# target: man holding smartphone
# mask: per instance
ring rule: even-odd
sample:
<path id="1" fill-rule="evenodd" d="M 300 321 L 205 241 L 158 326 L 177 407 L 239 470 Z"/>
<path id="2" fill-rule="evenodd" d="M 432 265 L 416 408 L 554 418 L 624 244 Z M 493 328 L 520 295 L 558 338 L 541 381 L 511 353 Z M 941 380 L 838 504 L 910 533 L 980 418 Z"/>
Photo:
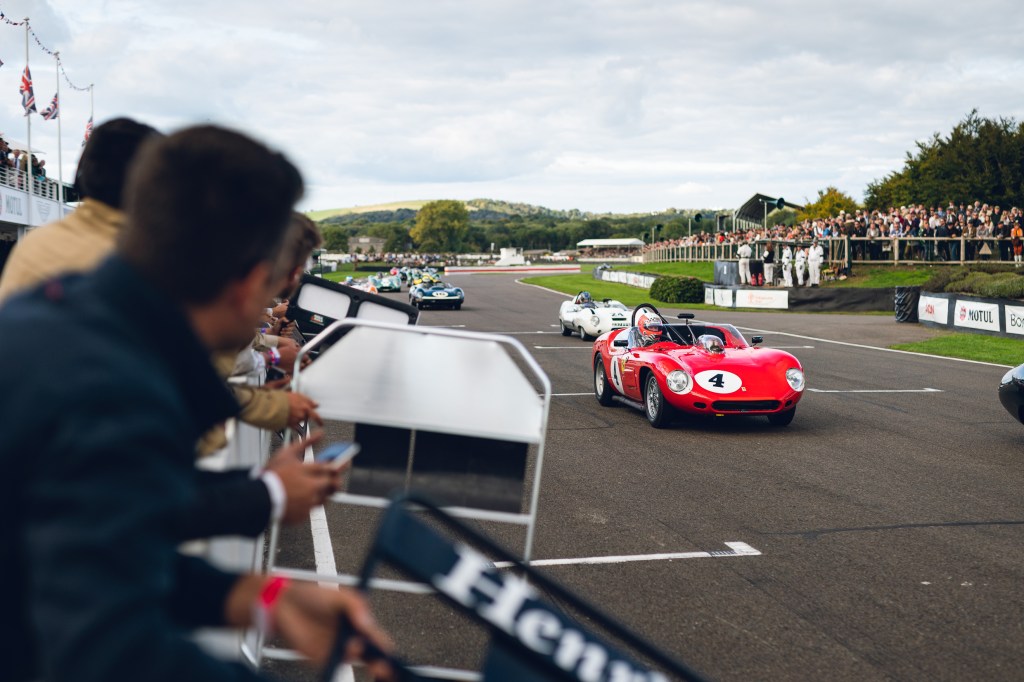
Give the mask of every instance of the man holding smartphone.
<path id="1" fill-rule="evenodd" d="M 10 597 L 0 617 L 0 654 L 6 680 L 109 680 L 241 680 L 258 678 L 249 668 L 214 660 L 182 636 L 182 630 L 219 625 L 245 627 L 256 621 L 275 631 L 317 663 L 326 661 L 340 615 L 344 613 L 362 638 L 389 649 L 361 597 L 352 591 L 293 584 L 279 578 L 227 574 L 177 552 L 176 518 L 195 500 L 199 489 L 193 447 L 202 431 L 237 412 L 237 405 L 210 363 L 210 354 L 247 343 L 275 283 L 273 258 L 303 184 L 297 170 L 282 156 L 239 134 L 206 125 L 147 142 L 133 164 L 126 190 L 126 220 L 115 254 L 90 275 L 52 279 L 0 307 L 0 325 L 22 333 L 0 336 L 0 354 L 22 359 L 12 366 L 0 408 L 6 419 L 5 446 L 0 453 L 0 511 L 11 529 L 0 555 L 0 578 Z M 33 354 L 21 352 L 24 337 L 33 339 Z"/>

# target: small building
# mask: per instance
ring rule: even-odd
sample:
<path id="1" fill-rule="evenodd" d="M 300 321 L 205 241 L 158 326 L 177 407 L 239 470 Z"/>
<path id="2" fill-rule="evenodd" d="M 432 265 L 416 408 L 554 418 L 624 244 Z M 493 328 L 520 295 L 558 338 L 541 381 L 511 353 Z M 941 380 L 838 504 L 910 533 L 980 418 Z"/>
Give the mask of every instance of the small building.
<path id="1" fill-rule="evenodd" d="M 641 257 L 641 253 L 645 243 L 642 239 L 634 238 L 616 238 L 598 239 L 584 239 L 577 243 L 577 248 L 580 252 L 579 258 L 580 262 L 601 261 L 614 261 L 629 262 Z"/>
<path id="2" fill-rule="evenodd" d="M 366 254 L 372 253 L 377 254 L 383 253 L 386 241 L 384 238 L 363 235 L 354 237 L 349 240 L 349 251 L 356 252 L 357 248 L 359 253 Z"/>

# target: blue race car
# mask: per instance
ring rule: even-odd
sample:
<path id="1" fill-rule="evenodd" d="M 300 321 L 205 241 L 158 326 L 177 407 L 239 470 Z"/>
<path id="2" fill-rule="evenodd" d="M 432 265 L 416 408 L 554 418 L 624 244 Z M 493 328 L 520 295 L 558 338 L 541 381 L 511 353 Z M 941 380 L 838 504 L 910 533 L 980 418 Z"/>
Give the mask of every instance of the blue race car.
<path id="1" fill-rule="evenodd" d="M 427 307 L 446 307 L 456 310 L 460 309 L 465 299 L 464 291 L 460 287 L 456 287 L 450 284 L 438 281 L 438 282 L 421 283 L 412 287 L 409 292 L 410 304 L 419 309 Z"/>

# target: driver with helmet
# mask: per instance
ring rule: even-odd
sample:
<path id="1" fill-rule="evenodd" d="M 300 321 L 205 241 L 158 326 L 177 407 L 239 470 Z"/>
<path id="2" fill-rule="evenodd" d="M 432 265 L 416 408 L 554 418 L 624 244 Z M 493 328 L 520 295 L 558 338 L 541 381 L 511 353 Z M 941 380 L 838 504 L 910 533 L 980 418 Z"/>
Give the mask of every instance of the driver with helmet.
<path id="1" fill-rule="evenodd" d="M 586 308 L 592 308 L 596 307 L 594 303 L 591 295 L 589 291 L 582 291 L 577 297 L 576 304 Z"/>
<path id="2" fill-rule="evenodd" d="M 640 316 L 637 326 L 641 341 L 644 346 L 650 346 L 664 339 L 663 322 L 658 316 L 646 313 Z"/>

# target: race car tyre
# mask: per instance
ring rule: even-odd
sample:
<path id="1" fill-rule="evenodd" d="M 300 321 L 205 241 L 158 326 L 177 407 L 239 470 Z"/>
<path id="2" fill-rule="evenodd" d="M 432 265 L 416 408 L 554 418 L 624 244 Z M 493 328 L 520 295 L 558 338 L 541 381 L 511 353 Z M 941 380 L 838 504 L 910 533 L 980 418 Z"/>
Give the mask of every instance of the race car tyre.
<path id="1" fill-rule="evenodd" d="M 459 304 L 455 304 L 453 307 L 454 310 L 460 310 L 462 305 L 461 303 L 457 303 Z"/>
<path id="2" fill-rule="evenodd" d="M 787 410 L 767 415 L 767 419 L 771 425 L 780 427 L 789 425 L 794 419 L 796 408 L 794 407 Z"/>
<path id="3" fill-rule="evenodd" d="M 583 327 L 581 325 L 578 330 L 578 334 L 580 339 L 585 341 L 588 340 L 588 336 Z"/>
<path id="4" fill-rule="evenodd" d="M 602 406 L 610 406 L 614 404 L 613 397 L 614 393 L 607 379 L 606 372 L 602 358 L 599 356 L 595 359 L 594 366 L 594 382 L 595 394 L 598 401 Z"/>
<path id="5" fill-rule="evenodd" d="M 644 399 L 645 415 L 652 426 L 656 428 L 666 428 L 672 420 L 672 408 L 665 400 L 658 385 L 657 379 L 654 374 L 650 372 L 645 383 Z"/>
<path id="6" fill-rule="evenodd" d="M 561 332 L 563 336 L 571 336 L 573 333 L 572 329 L 566 327 L 565 323 L 560 318 L 559 323 L 561 328 Z"/>

